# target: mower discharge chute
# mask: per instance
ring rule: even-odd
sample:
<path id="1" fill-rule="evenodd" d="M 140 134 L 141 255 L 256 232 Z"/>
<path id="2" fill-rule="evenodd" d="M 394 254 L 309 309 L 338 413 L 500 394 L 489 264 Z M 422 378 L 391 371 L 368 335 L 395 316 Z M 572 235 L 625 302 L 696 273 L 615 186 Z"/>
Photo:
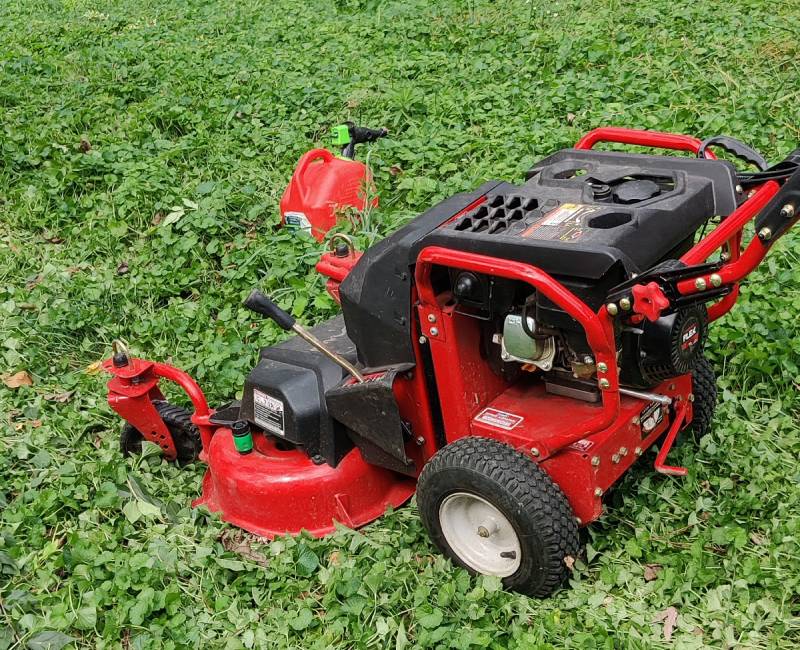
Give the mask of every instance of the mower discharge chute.
<path id="1" fill-rule="evenodd" d="M 266 537 L 305 530 L 316 536 L 332 532 L 336 521 L 356 528 L 406 501 L 416 489 L 421 518 L 434 543 L 456 563 L 473 572 L 500 576 L 507 587 L 544 597 L 562 584 L 579 549 L 578 529 L 601 516 L 603 496 L 647 449 L 660 441 L 654 469 L 662 474 L 685 475 L 687 469 L 666 464 L 667 455 L 680 432 L 690 426 L 697 437 L 709 429 L 717 397 L 713 369 L 702 353 L 709 324 L 733 308 L 741 280 L 759 264 L 769 249 L 800 217 L 800 150 L 773 167 L 739 141 L 717 137 L 703 142 L 688 136 L 614 128 L 593 130 L 573 148 L 557 152 L 535 165 L 520 186 L 496 180 L 441 202 L 362 254 L 345 245 L 334 246 L 318 264 L 343 314 L 308 330 L 257 291 L 244 304 L 297 336 L 261 350 L 259 362 L 246 378 L 242 400 L 213 411 L 192 379 L 175 368 L 117 353 L 104 364 L 113 375 L 108 400 L 140 437 L 160 444 L 169 459 L 181 458 L 199 437 L 208 469 L 199 501 L 236 525 Z M 592 151 L 599 141 L 690 151 L 696 158 Z M 162 378 L 180 383 L 194 403 L 193 416 L 165 404 L 157 383 Z M 712 155 L 711 147 L 721 147 L 759 168 L 746 174 Z M 744 227 L 754 221 L 756 235 L 745 244 Z"/>

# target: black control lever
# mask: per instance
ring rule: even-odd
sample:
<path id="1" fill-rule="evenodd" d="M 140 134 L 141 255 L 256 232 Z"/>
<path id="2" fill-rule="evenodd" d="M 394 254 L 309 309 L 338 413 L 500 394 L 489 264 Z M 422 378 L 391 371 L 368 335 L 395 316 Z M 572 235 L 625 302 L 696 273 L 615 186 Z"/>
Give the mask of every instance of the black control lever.
<path id="1" fill-rule="evenodd" d="M 697 153 L 697 158 L 705 158 L 705 151 L 710 146 L 717 146 L 724 149 L 738 158 L 747 162 L 755 166 L 762 172 L 768 169 L 769 165 L 763 156 L 747 145 L 740 141 L 730 136 L 719 135 L 708 138 L 701 143 Z"/>
<path id="2" fill-rule="evenodd" d="M 296 323 L 296 319 L 290 314 L 282 309 L 268 297 L 257 289 L 252 291 L 248 297 L 244 302 L 244 306 L 253 311 L 271 319 L 283 329 L 287 331 L 292 330 Z"/>
<path id="3" fill-rule="evenodd" d="M 360 383 L 365 380 L 361 372 L 345 359 L 329 348 L 301 325 L 297 323 L 295 318 L 280 307 L 266 295 L 257 289 L 252 291 L 243 304 L 249 309 L 271 319 L 284 330 L 294 332 L 326 356 L 346 370 Z"/>

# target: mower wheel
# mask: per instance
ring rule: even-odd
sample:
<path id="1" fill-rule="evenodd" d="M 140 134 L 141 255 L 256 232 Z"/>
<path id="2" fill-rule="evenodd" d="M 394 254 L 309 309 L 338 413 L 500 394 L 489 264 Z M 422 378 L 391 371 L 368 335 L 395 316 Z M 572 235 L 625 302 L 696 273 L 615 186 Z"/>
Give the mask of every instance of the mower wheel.
<path id="1" fill-rule="evenodd" d="M 697 441 L 709 432 L 714 415 L 717 399 L 716 375 L 712 363 L 702 356 L 698 361 L 696 366 L 692 372 L 693 392 L 694 396 L 693 409 L 693 417 L 690 427 L 692 437 Z"/>
<path id="2" fill-rule="evenodd" d="M 473 573 L 499 576 L 507 588 L 538 597 L 550 596 L 569 575 L 568 558 L 576 558 L 580 548 L 577 523 L 569 503 L 560 489 L 537 463 L 505 444 L 487 438 L 464 437 L 444 447 L 425 466 L 418 480 L 417 498 L 421 519 L 432 540 L 441 551 L 455 563 Z"/>
<path id="3" fill-rule="evenodd" d="M 171 434 L 177 451 L 177 460 L 179 464 L 189 463 L 197 459 L 202 447 L 198 429 L 191 421 L 191 415 L 186 409 L 173 405 L 166 401 L 159 400 L 152 402 Z M 144 435 L 130 424 L 125 424 L 122 430 L 120 438 L 120 449 L 124 456 L 141 453 Z"/>

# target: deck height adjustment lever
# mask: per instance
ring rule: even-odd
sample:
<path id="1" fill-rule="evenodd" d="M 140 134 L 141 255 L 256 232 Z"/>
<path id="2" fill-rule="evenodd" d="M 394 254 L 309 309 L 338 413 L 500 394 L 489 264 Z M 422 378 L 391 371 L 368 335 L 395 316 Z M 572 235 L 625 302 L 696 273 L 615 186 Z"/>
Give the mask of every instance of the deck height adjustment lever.
<path id="1" fill-rule="evenodd" d="M 352 364 L 335 352 L 330 349 L 322 342 L 296 321 L 294 317 L 282 309 L 266 295 L 257 289 L 252 291 L 244 302 L 244 306 L 253 311 L 271 319 L 279 326 L 286 331 L 293 331 L 302 338 L 353 376 L 359 383 L 365 381 L 363 374 Z"/>

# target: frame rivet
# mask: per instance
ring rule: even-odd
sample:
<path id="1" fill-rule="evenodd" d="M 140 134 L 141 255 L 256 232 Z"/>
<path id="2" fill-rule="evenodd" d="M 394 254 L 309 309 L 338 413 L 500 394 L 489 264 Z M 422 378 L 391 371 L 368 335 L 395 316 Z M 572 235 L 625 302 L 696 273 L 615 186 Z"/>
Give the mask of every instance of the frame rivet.
<path id="1" fill-rule="evenodd" d="M 435 323 L 436 321 L 437 320 L 435 315 L 431 313 L 432 314 L 429 314 L 427 318 L 430 323 Z"/>
<path id="2" fill-rule="evenodd" d="M 612 461 L 612 463 L 616 464 L 620 462 L 620 455 L 617 453 L 613 455 L 611 459 Z"/>
<path id="3" fill-rule="evenodd" d="M 614 303 L 608 303 L 606 307 L 609 314 L 613 316 L 617 314 L 618 312 L 618 308 L 616 304 Z"/>
<path id="4" fill-rule="evenodd" d="M 728 251 L 725 251 L 721 252 L 720 257 L 721 261 L 726 262 L 730 260 L 731 256 L 729 252 Z"/>
<path id="5" fill-rule="evenodd" d="M 620 308 L 624 311 L 627 311 L 631 309 L 631 302 L 629 298 L 625 297 L 625 298 L 620 299 L 619 304 Z"/>
<path id="6" fill-rule="evenodd" d="M 641 456 L 642 452 L 642 451 L 641 447 L 636 447 L 634 451 L 635 455 L 637 456 Z"/>
<path id="7" fill-rule="evenodd" d="M 623 456 L 627 455 L 628 451 L 627 447 L 622 446 L 619 450 L 620 455 Z"/>
<path id="8" fill-rule="evenodd" d="M 693 402 L 695 401 L 695 397 L 694 394 L 689 394 L 688 399 L 689 402 Z"/>
<path id="9" fill-rule="evenodd" d="M 415 441 L 418 446 L 420 446 L 424 445 L 425 441 L 425 438 L 422 436 L 418 436 Z"/>
<path id="10" fill-rule="evenodd" d="M 439 334 L 438 328 L 434 327 L 433 326 L 430 330 L 430 335 L 435 337 Z"/>
<path id="11" fill-rule="evenodd" d="M 760 239 L 765 241 L 771 239 L 772 235 L 772 232 L 770 228 L 763 228 L 758 232 L 758 236 Z"/>
<path id="12" fill-rule="evenodd" d="M 427 343 L 427 338 L 424 336 L 420 336 L 418 340 L 419 342 L 419 343 L 423 345 Z"/>
<path id="13" fill-rule="evenodd" d="M 604 362 L 600 362 L 597 366 L 597 370 L 602 373 L 603 373 L 607 372 L 608 368 L 606 363 Z"/>
<path id="14" fill-rule="evenodd" d="M 631 421 L 633 425 L 638 425 L 640 424 L 640 420 L 639 416 L 634 416 Z"/>
<path id="15" fill-rule="evenodd" d="M 599 380 L 599 385 L 601 389 L 608 389 L 610 386 L 610 382 L 607 378 L 603 378 Z"/>
<path id="16" fill-rule="evenodd" d="M 540 451 L 538 448 L 534 447 L 532 448 L 531 449 L 531 454 L 535 457 L 541 456 L 540 455 Z"/>
<path id="17" fill-rule="evenodd" d="M 722 279 L 720 275 L 716 273 L 715 273 L 710 276 L 710 282 L 713 287 L 717 287 L 721 286 L 722 282 Z"/>
<path id="18" fill-rule="evenodd" d="M 599 456 L 593 456 L 591 460 L 591 465 L 597 467 L 595 466 L 599 466 L 601 461 Z"/>
<path id="19" fill-rule="evenodd" d="M 743 187 L 739 184 L 738 183 L 735 187 L 735 192 L 738 194 L 742 194 L 744 190 L 743 191 Z"/>
<path id="20" fill-rule="evenodd" d="M 695 284 L 696 289 L 700 291 L 704 291 L 707 287 L 707 285 L 705 279 L 701 277 L 696 279 Z"/>
<path id="21" fill-rule="evenodd" d="M 790 219 L 795 216 L 795 206 L 792 204 L 785 204 L 782 208 L 779 215 L 785 218 Z"/>
<path id="22" fill-rule="evenodd" d="M 597 497 L 598 497 L 602 496 L 603 492 L 603 491 L 600 487 L 596 487 L 594 491 L 594 495 Z"/>

